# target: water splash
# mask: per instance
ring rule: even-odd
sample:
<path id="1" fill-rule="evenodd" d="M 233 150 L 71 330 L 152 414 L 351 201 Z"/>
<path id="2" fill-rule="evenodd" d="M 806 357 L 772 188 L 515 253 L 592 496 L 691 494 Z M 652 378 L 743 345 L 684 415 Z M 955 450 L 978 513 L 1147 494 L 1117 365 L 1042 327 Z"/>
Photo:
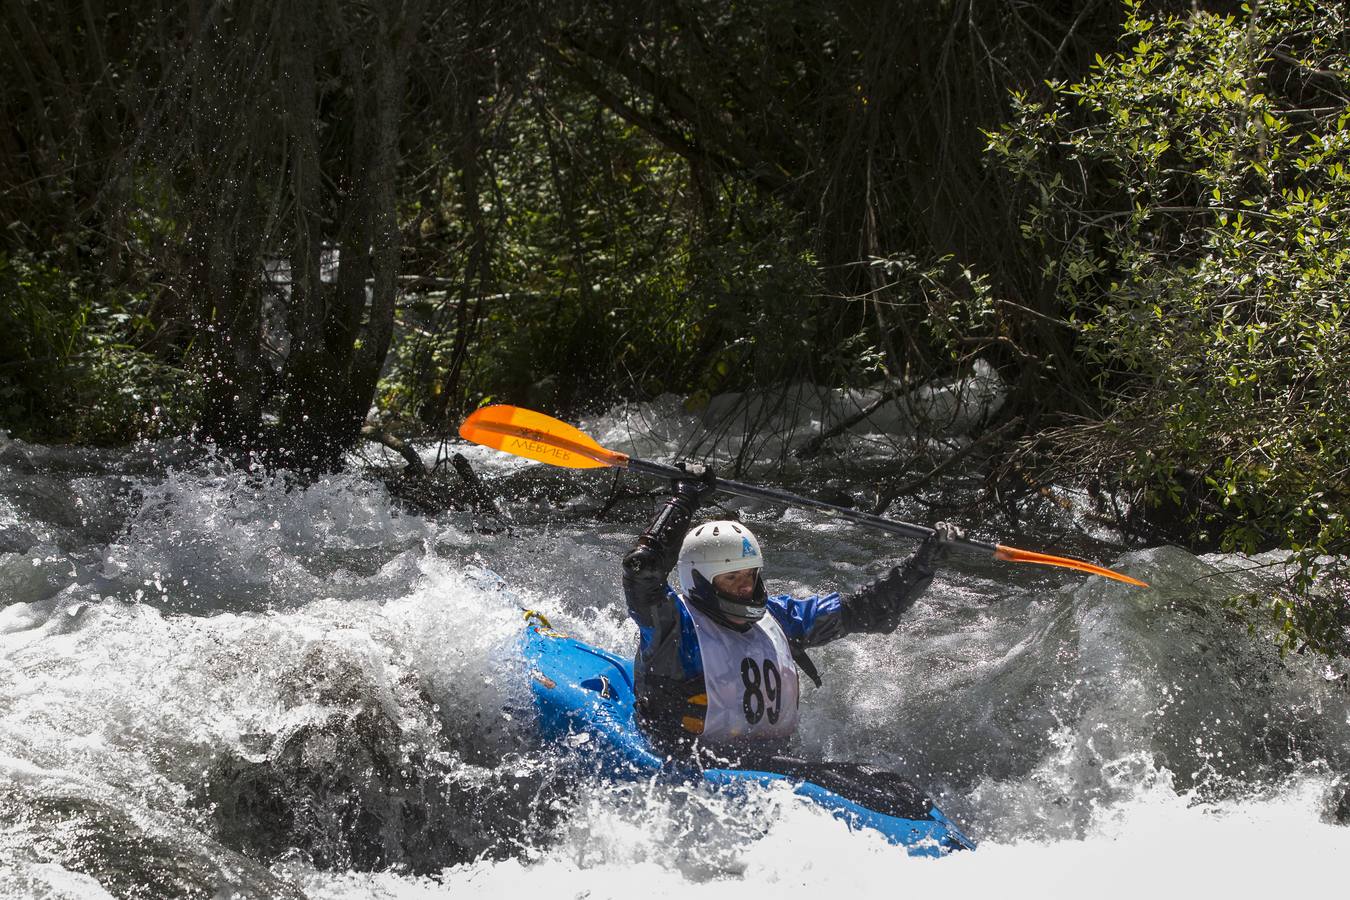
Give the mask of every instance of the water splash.
<path id="1" fill-rule="evenodd" d="M 566 893 L 722 896 L 760 885 L 787 896 L 895 884 L 970 893 L 1024 880 L 1051 896 L 1113 890 L 1087 867 L 1116 873 L 1120 884 L 1159 887 L 1155 872 L 1199 859 L 1218 864 L 1224 844 L 1248 850 L 1213 877 L 1258 884 L 1272 855 L 1298 853 L 1313 878 L 1350 833 L 1333 822 L 1350 767 L 1350 710 L 1344 690 L 1308 660 L 1280 657 L 1222 613 L 1229 558 L 1196 558 L 1170 547 L 1132 553 L 1124 562 L 1156 585 L 1148 594 L 1059 573 L 1003 572 L 958 559 L 893 636 L 861 636 L 817 651 L 826 686 L 803 697 L 801 752 L 893 766 L 917 778 L 983 845 L 977 853 L 932 863 L 913 861 L 790 796 L 768 791 L 741 802 L 686 788 L 575 782 L 562 777 L 555 750 L 533 740 L 523 678 L 513 664 L 520 606 L 540 608 L 569 633 L 623 653 L 637 642 L 622 607 L 617 562 L 654 502 L 641 496 L 615 506 L 606 520 L 545 516 L 556 498 L 517 518 L 512 534 L 477 534 L 468 517 L 407 515 L 378 484 L 353 474 L 305 484 L 208 460 L 52 451 L 10 443 L 0 449 L 0 809 L 0 892 L 76 897 L 151 883 L 171 897 L 231 886 L 243 896 L 373 897 Z M 828 520 L 746 509 L 767 549 L 770 585 L 786 591 L 850 590 L 910 550 Z M 554 489 L 577 510 L 607 488 L 578 478 Z M 648 436 L 651 450 L 674 453 L 683 431 Z M 482 467 L 491 478 L 522 477 L 506 457 Z"/>

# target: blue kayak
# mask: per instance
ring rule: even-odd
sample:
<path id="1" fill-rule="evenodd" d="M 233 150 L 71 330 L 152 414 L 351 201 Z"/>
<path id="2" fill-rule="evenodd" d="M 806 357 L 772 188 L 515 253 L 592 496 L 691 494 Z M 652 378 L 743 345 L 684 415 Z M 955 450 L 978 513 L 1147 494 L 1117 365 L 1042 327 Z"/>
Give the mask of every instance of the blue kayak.
<path id="1" fill-rule="evenodd" d="M 786 781 L 797 793 L 831 812 L 853 829 L 873 829 L 914 856 L 941 856 L 955 849 L 973 849 L 975 845 L 934 804 L 906 782 L 902 785 L 909 800 L 881 812 L 816 783 L 803 774 L 739 769 L 704 769 L 668 760 L 654 750 L 636 724 L 632 661 L 550 630 L 547 620 L 537 613 L 529 613 L 521 648 L 528 667 L 541 738 L 569 748 L 581 764 L 607 777 L 629 780 L 659 778 L 674 781 L 700 781 L 734 790 Z"/>

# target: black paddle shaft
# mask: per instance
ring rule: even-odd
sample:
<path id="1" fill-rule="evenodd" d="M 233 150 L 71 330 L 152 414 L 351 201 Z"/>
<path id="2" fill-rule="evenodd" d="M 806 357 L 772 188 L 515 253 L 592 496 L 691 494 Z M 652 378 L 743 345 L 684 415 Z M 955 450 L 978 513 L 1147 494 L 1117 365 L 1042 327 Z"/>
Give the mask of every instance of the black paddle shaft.
<path id="1" fill-rule="evenodd" d="M 808 507 L 824 510 L 846 520 L 910 538 L 924 539 L 934 534 L 935 530 L 929 527 L 886 518 L 773 488 L 743 483 L 721 478 L 714 478 L 712 484 L 715 489 L 727 493 L 753 499 L 763 500 L 788 506 Z M 697 476 L 678 467 L 630 457 L 626 468 L 636 473 L 675 480 L 697 480 Z M 998 545 L 962 538 L 951 541 L 953 545 L 972 550 L 994 553 Z"/>

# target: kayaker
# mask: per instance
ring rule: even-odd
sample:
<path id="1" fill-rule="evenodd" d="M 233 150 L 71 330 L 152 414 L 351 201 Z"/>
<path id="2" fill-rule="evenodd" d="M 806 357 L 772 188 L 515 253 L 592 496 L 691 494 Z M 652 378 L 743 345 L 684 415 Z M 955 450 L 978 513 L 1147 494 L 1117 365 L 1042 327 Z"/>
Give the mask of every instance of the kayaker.
<path id="1" fill-rule="evenodd" d="M 691 517 L 711 491 L 712 476 L 707 472 L 674 482 L 671 495 L 623 561 L 623 585 L 629 613 L 639 626 L 640 638 L 634 668 L 639 722 L 653 743 L 672 753 L 704 750 L 741 759 L 748 754 L 761 760 L 782 750 L 798 724 L 799 670 L 820 685 L 818 672 L 804 651 L 853 633 L 893 633 L 903 615 L 928 588 L 943 543 L 963 536 L 962 530 L 942 522 L 912 556 L 870 584 L 850 594 L 826 593 L 803 598 L 767 593 L 762 578 L 763 558 L 759 541 L 745 524 L 731 521 L 706 522 L 690 529 Z M 671 569 L 678 569 L 679 592 L 666 583 Z"/>

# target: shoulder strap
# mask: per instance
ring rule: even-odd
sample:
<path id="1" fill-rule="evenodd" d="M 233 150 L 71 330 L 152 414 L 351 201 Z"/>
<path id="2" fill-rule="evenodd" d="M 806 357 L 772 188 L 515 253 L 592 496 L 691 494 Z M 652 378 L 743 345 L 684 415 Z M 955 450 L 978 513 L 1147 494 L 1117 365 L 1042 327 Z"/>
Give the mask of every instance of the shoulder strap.
<path id="1" fill-rule="evenodd" d="M 789 639 L 788 643 L 791 656 L 798 667 L 812 682 L 818 689 L 823 684 L 817 668 L 806 652 L 802 641 Z"/>

